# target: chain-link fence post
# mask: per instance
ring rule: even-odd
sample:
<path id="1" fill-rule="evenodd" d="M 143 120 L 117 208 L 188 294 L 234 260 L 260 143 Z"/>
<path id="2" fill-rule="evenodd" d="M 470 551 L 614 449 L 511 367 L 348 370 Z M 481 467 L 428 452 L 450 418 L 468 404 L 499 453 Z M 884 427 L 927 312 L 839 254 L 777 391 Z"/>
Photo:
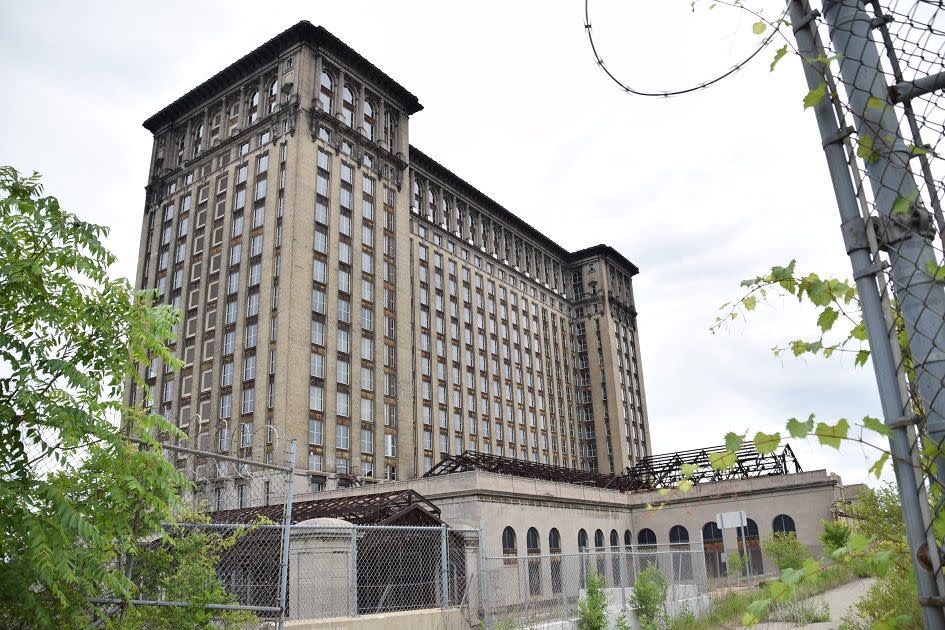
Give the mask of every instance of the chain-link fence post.
<path id="1" fill-rule="evenodd" d="M 288 570 L 291 535 L 292 510 L 293 500 L 294 476 L 296 459 L 297 441 L 292 439 L 289 450 L 289 470 L 286 485 L 286 496 L 284 508 L 284 518 L 282 532 L 282 542 L 280 566 L 280 580 L 279 603 L 281 610 L 277 624 L 277 629 L 282 630 L 287 611 L 288 591 Z"/>
<path id="2" fill-rule="evenodd" d="M 485 546 L 485 530 L 484 521 L 480 520 L 478 532 L 478 553 L 480 593 L 483 622 L 487 630 L 491 630 L 492 624 L 489 589 L 488 575 L 486 567 Z"/>
<path id="3" fill-rule="evenodd" d="M 906 427 L 900 423 L 905 407 L 899 384 L 898 366 L 888 336 L 876 274 L 881 268 L 872 261 L 865 222 L 861 216 L 842 142 L 851 131 L 840 127 L 829 98 L 823 98 L 813 106 L 841 218 L 841 230 L 852 267 L 868 337 L 872 360 L 885 421 L 890 427 L 890 449 L 902 504 L 907 537 L 911 550 L 916 551 L 925 540 L 918 489 Z M 812 90 L 825 84 L 826 53 L 816 33 L 816 20 L 819 14 L 813 12 L 806 0 L 789 0 L 789 14 L 808 86 Z M 937 595 L 936 584 L 912 553 L 912 562 L 920 596 L 926 598 Z M 940 607 L 923 606 L 923 617 L 926 628 L 945 628 L 945 618 Z M 827 85 L 827 93 L 832 95 L 835 86 Z"/>
<path id="4" fill-rule="evenodd" d="M 441 524 L 440 549 L 441 597 L 441 608 L 445 609 L 450 606 L 449 583 L 449 564 L 448 541 L 448 532 L 446 524 Z"/>
<path id="5" fill-rule="evenodd" d="M 879 53 L 871 34 L 872 22 L 858 0 L 824 0 L 824 15 L 834 47 L 840 57 L 840 79 L 845 87 L 861 145 L 869 138 L 872 150 L 865 164 L 880 221 L 879 229 L 882 243 L 888 250 L 894 289 L 906 330 L 918 387 L 924 404 L 927 432 L 938 446 L 945 438 L 945 327 L 941 323 L 945 312 L 945 288 L 936 282 L 928 270 L 938 268 L 931 242 L 934 231 L 931 217 L 922 204 L 917 186 L 908 165 L 913 152 L 902 139 L 895 109 L 887 101 L 889 93 L 881 67 Z M 945 459 L 940 454 L 936 461 L 941 484 L 945 473 Z M 904 205 L 903 213 L 896 210 Z"/>
<path id="6" fill-rule="evenodd" d="M 358 616 L 358 576 L 357 555 L 358 529 L 356 525 L 350 528 L 350 567 L 349 576 L 350 574 L 349 603 L 350 615 L 354 617 Z"/>
<path id="7" fill-rule="evenodd" d="M 627 573 L 626 569 L 627 565 L 627 556 L 625 548 L 618 548 L 619 568 L 619 575 L 621 591 L 621 605 L 622 611 L 627 611 L 627 598 L 626 593 L 627 577 Z"/>

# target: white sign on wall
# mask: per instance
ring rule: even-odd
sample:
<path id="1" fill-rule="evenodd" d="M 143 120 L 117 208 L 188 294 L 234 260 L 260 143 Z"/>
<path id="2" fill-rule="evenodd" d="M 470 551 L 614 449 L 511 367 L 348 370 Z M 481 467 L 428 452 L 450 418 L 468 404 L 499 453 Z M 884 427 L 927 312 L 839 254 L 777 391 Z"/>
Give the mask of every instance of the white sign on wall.
<path id="1" fill-rule="evenodd" d="M 716 515 L 716 523 L 720 529 L 743 527 L 747 527 L 747 519 L 745 511 L 737 511 L 731 512 L 720 513 Z"/>

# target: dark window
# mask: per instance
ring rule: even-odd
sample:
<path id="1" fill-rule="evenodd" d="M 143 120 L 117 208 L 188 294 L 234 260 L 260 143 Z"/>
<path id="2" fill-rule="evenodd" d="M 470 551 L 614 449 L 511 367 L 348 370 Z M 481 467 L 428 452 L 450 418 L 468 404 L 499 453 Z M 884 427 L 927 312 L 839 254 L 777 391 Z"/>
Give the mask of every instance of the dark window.
<path id="1" fill-rule="evenodd" d="M 342 114 L 344 122 L 350 127 L 353 127 L 355 106 L 354 95 L 349 86 L 345 85 L 342 94 Z"/>
<path id="2" fill-rule="evenodd" d="M 673 544 L 689 543 L 689 535 L 687 530 L 684 526 L 676 525 L 671 528 L 669 535 L 669 541 Z"/>
<path id="3" fill-rule="evenodd" d="M 643 545 L 656 545 L 657 543 L 655 534 L 652 530 L 648 528 L 644 528 L 638 532 L 638 544 Z"/>
<path id="4" fill-rule="evenodd" d="M 536 528 L 532 527 L 527 530 L 526 541 L 527 550 L 529 554 L 540 554 L 540 541 L 538 532 Z"/>
<path id="5" fill-rule="evenodd" d="M 629 529 L 624 531 L 624 547 L 628 548 L 632 547 L 632 534 Z"/>
<path id="6" fill-rule="evenodd" d="M 588 537 L 586 532 L 583 528 L 578 531 L 578 546 L 579 550 L 586 550 L 588 546 Z"/>
<path id="7" fill-rule="evenodd" d="M 502 536 L 503 553 L 506 555 L 517 555 L 517 548 L 516 535 L 514 529 L 509 526 L 504 529 Z"/>
<path id="8" fill-rule="evenodd" d="M 702 529 L 703 541 L 711 541 L 722 540 L 722 531 L 715 522 L 707 522 Z"/>
<path id="9" fill-rule="evenodd" d="M 364 128 L 365 134 L 369 139 L 374 140 L 376 123 L 375 118 L 374 108 L 371 102 L 365 99 L 364 106 Z"/>
<path id="10" fill-rule="evenodd" d="M 792 517 L 785 514 L 780 514 L 774 518 L 772 528 L 774 532 L 791 532 L 796 533 L 796 528 Z"/>
<path id="11" fill-rule="evenodd" d="M 561 553 L 560 539 L 559 531 L 555 528 L 552 528 L 549 533 L 549 551 L 552 553 Z"/>
<path id="12" fill-rule="evenodd" d="M 604 534 L 599 528 L 595 533 L 595 548 L 601 549 L 605 547 L 604 538 Z"/>

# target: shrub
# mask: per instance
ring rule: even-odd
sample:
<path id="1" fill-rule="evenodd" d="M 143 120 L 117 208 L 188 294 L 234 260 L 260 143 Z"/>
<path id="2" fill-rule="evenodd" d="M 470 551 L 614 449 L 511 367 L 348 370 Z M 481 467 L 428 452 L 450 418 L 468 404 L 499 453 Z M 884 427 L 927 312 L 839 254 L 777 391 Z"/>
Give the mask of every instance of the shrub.
<path id="1" fill-rule="evenodd" d="M 651 565 L 639 573 L 634 583 L 631 599 L 631 604 L 637 611 L 638 618 L 641 628 L 645 630 L 656 628 L 664 616 L 664 604 L 669 584 L 656 565 Z"/>
<path id="2" fill-rule="evenodd" d="M 835 521 L 822 521 L 824 530 L 821 535 L 820 539 L 824 546 L 827 555 L 831 554 L 838 549 L 846 546 L 851 532 L 851 528 L 845 524 Z"/>
<path id="3" fill-rule="evenodd" d="M 806 559 L 811 555 L 809 551 L 798 539 L 794 532 L 775 532 L 772 536 L 765 539 L 762 545 L 762 549 L 764 553 L 775 560 L 780 571 L 788 568 L 795 569 L 800 569 Z"/>
<path id="4" fill-rule="evenodd" d="M 578 602 L 578 630 L 605 630 L 607 626 L 607 618 L 608 596 L 604 588 L 605 582 L 603 577 L 595 573 L 588 576 L 585 597 Z"/>

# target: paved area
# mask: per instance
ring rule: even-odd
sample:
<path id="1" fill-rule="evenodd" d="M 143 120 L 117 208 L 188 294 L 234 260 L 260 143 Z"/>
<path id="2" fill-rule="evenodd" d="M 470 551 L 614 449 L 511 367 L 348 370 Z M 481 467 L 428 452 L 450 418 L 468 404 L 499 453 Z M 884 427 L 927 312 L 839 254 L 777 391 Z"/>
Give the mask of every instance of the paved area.
<path id="1" fill-rule="evenodd" d="M 799 626 L 787 623 L 763 623 L 755 627 L 761 630 L 785 630 L 797 628 L 802 628 L 806 630 L 824 630 L 838 628 L 841 619 L 857 600 L 863 596 L 873 582 L 872 578 L 857 580 L 824 592 L 810 599 L 825 601 L 829 606 L 831 617 L 831 621 Z"/>

